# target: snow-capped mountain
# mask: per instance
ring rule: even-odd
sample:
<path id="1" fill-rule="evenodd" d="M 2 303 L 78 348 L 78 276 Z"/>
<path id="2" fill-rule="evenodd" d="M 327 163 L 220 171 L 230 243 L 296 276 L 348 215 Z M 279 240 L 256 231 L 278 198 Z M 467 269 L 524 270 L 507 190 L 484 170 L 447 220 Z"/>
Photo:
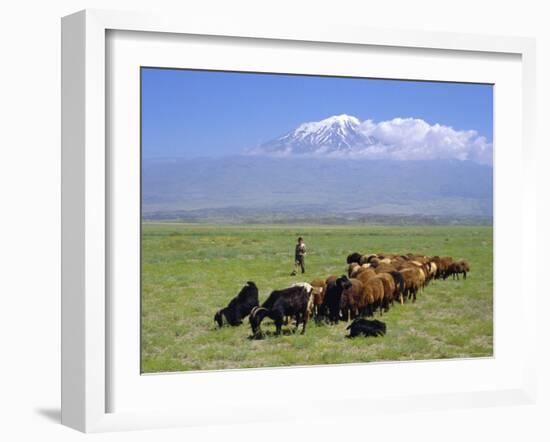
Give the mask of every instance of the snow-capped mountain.
<path id="1" fill-rule="evenodd" d="M 311 156 L 339 158 L 358 158 L 376 160 L 386 159 L 391 160 L 470 160 L 479 164 L 492 165 L 493 147 L 492 143 L 474 130 L 459 130 L 440 124 L 430 124 L 419 118 L 395 118 L 391 120 L 376 122 L 369 120 L 361 121 L 356 117 L 343 114 L 329 117 L 320 121 L 303 123 L 288 133 L 248 151 L 249 154 L 283 157 L 306 155 Z"/>
<path id="2" fill-rule="evenodd" d="M 320 121 L 303 123 L 294 130 L 276 139 L 262 145 L 252 153 L 264 153 L 280 155 L 301 154 L 320 154 L 349 153 L 376 143 L 375 139 L 365 134 L 361 129 L 361 123 L 356 117 L 343 114 L 330 117 Z"/>

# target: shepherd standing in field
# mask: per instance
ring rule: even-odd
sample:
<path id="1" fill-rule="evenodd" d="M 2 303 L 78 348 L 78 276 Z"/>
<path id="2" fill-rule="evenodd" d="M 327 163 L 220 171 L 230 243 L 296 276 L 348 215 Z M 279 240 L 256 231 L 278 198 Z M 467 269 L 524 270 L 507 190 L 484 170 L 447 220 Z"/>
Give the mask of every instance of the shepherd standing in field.
<path id="1" fill-rule="evenodd" d="M 302 237 L 298 237 L 298 242 L 295 247 L 295 258 L 294 269 L 290 276 L 294 276 L 298 273 L 296 272 L 298 265 L 301 269 L 301 274 L 305 273 L 305 264 L 304 259 L 306 252 L 306 246 Z"/>

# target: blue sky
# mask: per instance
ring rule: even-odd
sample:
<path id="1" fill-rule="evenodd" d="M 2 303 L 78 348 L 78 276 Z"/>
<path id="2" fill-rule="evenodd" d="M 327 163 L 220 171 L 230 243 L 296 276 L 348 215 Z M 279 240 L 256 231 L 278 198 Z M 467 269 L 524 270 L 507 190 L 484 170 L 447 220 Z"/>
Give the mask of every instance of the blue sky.
<path id="1" fill-rule="evenodd" d="M 437 123 L 452 127 L 456 130 L 475 130 L 491 142 L 493 137 L 493 88 L 489 85 L 325 77 L 215 72 L 150 68 L 142 68 L 142 153 L 144 158 L 182 156 L 188 157 L 233 155 L 275 138 L 295 128 L 303 122 L 317 121 L 336 114 L 350 114 L 361 120 L 371 119 L 378 122 L 400 117 L 412 117 L 422 119 L 431 125 Z"/>

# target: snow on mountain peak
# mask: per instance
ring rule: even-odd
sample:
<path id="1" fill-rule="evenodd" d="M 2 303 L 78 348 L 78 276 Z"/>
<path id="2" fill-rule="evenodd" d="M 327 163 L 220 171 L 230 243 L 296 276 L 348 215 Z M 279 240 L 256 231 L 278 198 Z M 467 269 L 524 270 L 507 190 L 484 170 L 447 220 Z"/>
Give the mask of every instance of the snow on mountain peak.
<path id="1" fill-rule="evenodd" d="M 346 114 L 342 114 L 340 115 L 336 115 L 332 116 L 318 122 L 327 125 L 337 124 L 344 125 L 358 125 L 360 124 L 360 120 L 353 116 L 351 116 Z"/>
<path id="2" fill-rule="evenodd" d="M 296 154 L 318 154 L 339 151 L 348 151 L 352 149 L 355 144 L 362 141 L 363 136 L 360 131 L 361 122 L 355 117 L 343 114 L 329 117 L 320 121 L 303 123 L 294 130 L 260 147 L 261 152 L 281 155 Z"/>
<path id="3" fill-rule="evenodd" d="M 315 122 L 309 122 L 301 124 L 294 132 L 304 134 L 321 131 L 336 130 L 339 128 L 347 129 L 345 128 L 352 128 L 360 125 L 360 121 L 355 117 L 343 114 L 329 117 L 323 120 Z"/>
<path id="4" fill-rule="evenodd" d="M 309 155 L 339 158 L 353 157 L 369 159 L 421 160 L 432 159 L 449 159 L 470 160 L 483 164 L 492 164 L 492 143 L 473 130 L 460 131 L 448 126 L 437 124 L 431 125 L 424 120 L 413 118 L 397 118 L 377 123 L 371 120 L 361 121 L 353 116 L 343 114 L 331 116 L 319 121 L 302 123 L 295 129 L 280 137 L 261 145 L 255 149 L 248 151 L 252 154 L 264 154 L 278 156 Z"/>

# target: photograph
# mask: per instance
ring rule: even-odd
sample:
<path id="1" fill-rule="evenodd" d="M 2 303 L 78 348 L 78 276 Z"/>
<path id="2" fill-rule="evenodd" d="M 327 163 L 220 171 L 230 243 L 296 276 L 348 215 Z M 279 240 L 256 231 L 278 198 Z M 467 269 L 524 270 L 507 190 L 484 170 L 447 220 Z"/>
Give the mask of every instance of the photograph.
<path id="1" fill-rule="evenodd" d="M 224 71 L 141 66 L 140 75 L 141 209 L 141 300 L 141 374 L 159 373 L 493 357 L 493 126 L 494 84 L 261 72 Z"/>

